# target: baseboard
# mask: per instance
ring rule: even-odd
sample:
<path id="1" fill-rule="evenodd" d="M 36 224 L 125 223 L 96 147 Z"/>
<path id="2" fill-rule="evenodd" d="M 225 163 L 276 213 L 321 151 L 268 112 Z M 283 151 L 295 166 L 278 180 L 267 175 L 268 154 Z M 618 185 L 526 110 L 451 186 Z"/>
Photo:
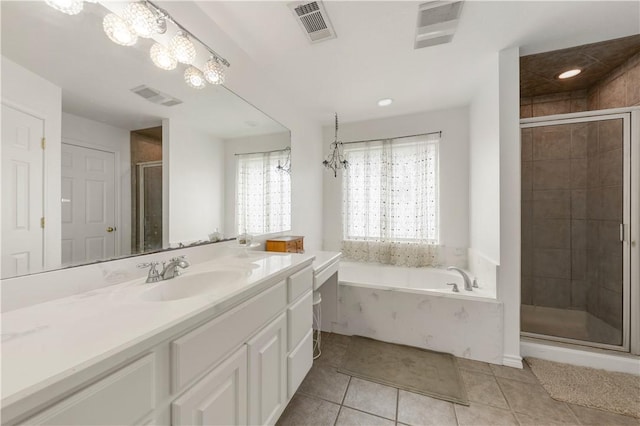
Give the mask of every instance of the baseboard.
<path id="1" fill-rule="evenodd" d="M 502 364 L 505 366 L 521 369 L 523 368 L 522 357 L 518 356 L 504 354 L 503 357 Z"/>
<path id="2" fill-rule="evenodd" d="M 521 352 L 523 356 L 533 357 L 557 362 L 606 370 L 611 371 L 640 375 L 640 357 L 628 354 L 589 348 L 579 349 L 570 348 L 549 342 L 542 343 L 535 341 L 521 339 Z"/>

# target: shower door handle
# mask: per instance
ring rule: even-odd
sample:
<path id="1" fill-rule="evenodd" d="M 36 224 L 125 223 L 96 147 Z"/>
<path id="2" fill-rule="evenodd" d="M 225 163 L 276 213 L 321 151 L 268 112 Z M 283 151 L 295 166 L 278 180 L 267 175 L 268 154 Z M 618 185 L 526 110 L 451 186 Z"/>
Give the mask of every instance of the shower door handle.
<path id="1" fill-rule="evenodd" d="M 624 242 L 625 240 L 625 226 L 622 222 L 619 226 L 619 237 L 621 242 Z"/>

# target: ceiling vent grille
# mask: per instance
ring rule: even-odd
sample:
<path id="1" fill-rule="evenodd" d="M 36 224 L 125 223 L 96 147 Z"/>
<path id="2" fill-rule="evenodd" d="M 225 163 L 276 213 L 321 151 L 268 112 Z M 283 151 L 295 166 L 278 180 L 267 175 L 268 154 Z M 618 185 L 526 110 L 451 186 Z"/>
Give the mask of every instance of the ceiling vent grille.
<path id="1" fill-rule="evenodd" d="M 336 38 L 336 34 L 322 2 L 320 0 L 311 2 L 296 2 L 288 4 L 300 26 L 311 43 L 315 43 L 331 39 Z"/>
<path id="2" fill-rule="evenodd" d="M 184 102 L 180 100 L 164 93 L 145 85 L 141 85 L 131 89 L 132 92 L 153 103 L 163 105 L 168 107 L 178 105 Z"/>
<path id="3" fill-rule="evenodd" d="M 418 14 L 416 35 L 414 48 L 417 49 L 447 43 L 451 41 L 457 28 L 460 14 L 462 9 L 463 1 L 453 1 L 443 0 L 424 3 L 419 6 Z"/>

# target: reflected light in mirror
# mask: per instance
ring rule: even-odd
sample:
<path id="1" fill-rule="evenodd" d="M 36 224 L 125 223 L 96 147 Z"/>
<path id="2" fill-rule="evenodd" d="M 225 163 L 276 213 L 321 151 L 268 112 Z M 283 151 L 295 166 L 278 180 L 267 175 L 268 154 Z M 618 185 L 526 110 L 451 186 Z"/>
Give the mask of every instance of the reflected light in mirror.
<path id="1" fill-rule="evenodd" d="M 110 14 L 106 15 L 103 21 L 103 27 L 104 31 L 111 40 L 117 44 L 124 46 L 133 46 L 137 41 L 137 36 L 130 26 L 122 19 L 111 12 Z"/>
<path id="2" fill-rule="evenodd" d="M 206 85 L 205 78 L 202 71 L 193 66 L 189 66 L 186 70 L 184 75 L 186 83 L 191 87 L 197 89 L 203 89 Z"/>
<path id="3" fill-rule="evenodd" d="M 167 48 L 159 43 L 155 43 L 150 50 L 150 56 L 154 64 L 159 68 L 165 70 L 174 70 L 177 66 L 177 61 L 171 54 Z"/>
<path id="4" fill-rule="evenodd" d="M 159 31 L 158 19 L 150 9 L 146 5 L 141 2 L 134 2 L 127 5 L 122 14 L 122 18 L 128 23 L 138 36 L 145 38 L 150 38 Z"/>
<path id="5" fill-rule="evenodd" d="M 46 4 L 47 4 L 57 10 L 70 15 L 75 15 L 81 12 L 83 8 L 83 0 L 46 0 Z"/>

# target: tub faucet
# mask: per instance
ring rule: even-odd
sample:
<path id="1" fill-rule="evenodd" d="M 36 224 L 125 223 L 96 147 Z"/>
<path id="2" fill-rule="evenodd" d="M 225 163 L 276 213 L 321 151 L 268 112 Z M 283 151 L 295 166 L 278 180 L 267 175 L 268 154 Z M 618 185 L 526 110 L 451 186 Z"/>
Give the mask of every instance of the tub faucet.
<path id="1" fill-rule="evenodd" d="M 178 268 L 184 269 L 190 266 L 190 263 L 184 258 L 187 256 L 180 256 L 171 259 L 164 267 L 162 272 L 160 274 L 163 280 L 168 280 L 180 275 L 180 272 Z"/>
<path id="2" fill-rule="evenodd" d="M 467 273 L 463 270 L 457 267 L 451 266 L 446 268 L 448 269 L 446 270 L 453 270 L 458 272 L 462 275 L 464 282 L 464 287 L 466 291 L 472 291 L 472 284 L 470 279 Z"/>

